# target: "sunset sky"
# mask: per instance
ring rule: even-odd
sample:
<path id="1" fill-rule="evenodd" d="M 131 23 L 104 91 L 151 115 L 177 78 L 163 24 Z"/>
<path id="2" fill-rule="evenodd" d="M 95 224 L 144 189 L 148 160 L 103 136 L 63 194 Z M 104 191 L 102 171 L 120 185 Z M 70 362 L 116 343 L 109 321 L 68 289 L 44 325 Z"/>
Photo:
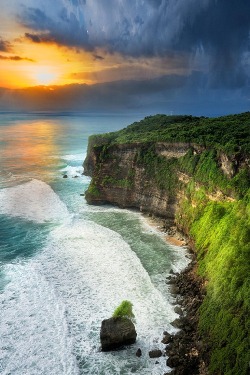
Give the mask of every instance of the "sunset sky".
<path id="1" fill-rule="evenodd" d="M 194 113 L 200 111 L 226 113 L 248 110 L 250 102 L 250 2 L 246 0 L 74 0 L 1 0 L 0 29 L 0 109 L 8 108 L 41 109 L 53 109 L 53 105 L 47 103 L 45 99 L 53 95 L 55 109 L 60 109 L 60 105 L 67 109 L 95 109 L 109 104 L 114 98 L 113 108 L 123 109 L 152 108 L 166 112 L 178 111 Z M 31 104 L 30 97 L 34 97 L 34 89 L 37 97 Z"/>

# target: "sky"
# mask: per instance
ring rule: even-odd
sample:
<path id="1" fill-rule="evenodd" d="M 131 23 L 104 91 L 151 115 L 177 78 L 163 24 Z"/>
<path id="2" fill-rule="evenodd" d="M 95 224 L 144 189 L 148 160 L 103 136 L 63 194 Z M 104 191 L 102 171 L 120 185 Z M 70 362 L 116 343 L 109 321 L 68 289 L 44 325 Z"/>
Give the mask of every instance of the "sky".
<path id="1" fill-rule="evenodd" d="M 182 113 L 213 116 L 246 111 L 250 110 L 250 0 L 35 0 L 0 0 L 1 9 L 0 18 L 0 110 L 26 110 L 105 111 L 121 111 L 174 113 Z"/>

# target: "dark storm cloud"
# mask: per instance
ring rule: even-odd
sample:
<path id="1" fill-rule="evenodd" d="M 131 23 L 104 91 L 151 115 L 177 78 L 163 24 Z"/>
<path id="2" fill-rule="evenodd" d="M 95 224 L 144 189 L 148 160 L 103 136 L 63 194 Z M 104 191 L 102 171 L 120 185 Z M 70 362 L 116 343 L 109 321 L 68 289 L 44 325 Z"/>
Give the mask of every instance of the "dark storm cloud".
<path id="1" fill-rule="evenodd" d="M 196 17 L 195 22 L 186 22 L 173 47 L 183 50 L 188 48 L 193 49 L 199 47 L 207 57 L 209 61 L 209 70 L 211 74 L 209 78 L 210 85 L 213 87 L 218 87 L 222 84 L 228 87 L 240 87 L 245 85 L 248 78 L 247 69 L 250 65 L 249 53 L 246 57 L 245 53 L 249 52 L 250 43 L 250 2 L 243 0 L 224 0 L 216 1 L 214 0 L 209 2 L 208 6 L 201 11 L 198 17 Z"/>
<path id="2" fill-rule="evenodd" d="M 34 42 L 39 43 L 38 41 L 56 43 L 64 46 L 90 49 L 88 42 L 88 35 L 86 27 L 85 27 L 83 18 L 73 12 L 69 12 L 64 6 L 60 6 L 56 15 L 50 15 L 49 10 L 45 11 L 38 8 L 30 7 L 24 7 L 22 14 L 19 18 L 19 20 L 22 24 L 35 32 L 36 33 L 26 33 L 25 36 Z M 72 3 L 75 4 L 76 0 Z"/>
<path id="3" fill-rule="evenodd" d="M 70 47 L 75 47 L 89 50 L 97 48 L 101 48 L 111 53 L 118 52 L 126 56 L 141 57 L 165 56 L 180 51 L 188 53 L 190 57 L 190 70 L 195 69 L 206 71 L 208 75 L 205 85 L 216 88 L 222 85 L 229 88 L 244 87 L 249 79 L 250 71 L 249 35 L 250 31 L 250 1 L 245 0 L 139 0 L 132 2 L 128 0 L 121 1 L 113 0 L 94 0 L 90 1 L 76 0 L 55 0 L 52 5 L 50 0 L 36 1 L 36 7 L 24 6 L 20 16 L 21 23 L 33 31 L 25 36 L 34 42 L 51 42 Z"/>
<path id="4" fill-rule="evenodd" d="M 11 45 L 8 41 L 4 41 L 0 36 L 0 51 L 3 52 L 10 52 L 11 50 Z"/>
<path id="5" fill-rule="evenodd" d="M 36 1 L 36 7 L 24 6 L 18 18 L 23 25 L 39 33 L 44 33 L 59 44 L 87 48 L 101 47 L 113 52 L 118 51 L 124 54 L 134 56 L 151 56 L 157 54 L 163 55 L 172 48 L 187 22 L 193 22 L 212 0 L 168 0 L 138 0 L 134 2 L 127 0 L 122 1 L 112 0 L 83 1 L 79 0 L 56 0 L 52 3 L 48 0 Z"/>
<path id="6" fill-rule="evenodd" d="M 35 62 L 34 60 L 26 57 L 16 56 L 6 56 L 0 55 L 0 60 L 4 60 L 17 61 L 17 62 L 20 61 L 24 61 Z"/>

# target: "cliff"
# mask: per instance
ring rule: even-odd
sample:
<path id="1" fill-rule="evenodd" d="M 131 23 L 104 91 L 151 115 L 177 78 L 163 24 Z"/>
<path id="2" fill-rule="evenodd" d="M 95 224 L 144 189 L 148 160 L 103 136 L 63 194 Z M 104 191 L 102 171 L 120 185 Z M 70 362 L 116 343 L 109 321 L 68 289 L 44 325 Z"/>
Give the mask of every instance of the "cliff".
<path id="1" fill-rule="evenodd" d="M 168 223 L 174 221 L 179 228 L 189 236 L 191 242 L 195 244 L 198 262 L 198 273 L 206 287 L 206 296 L 200 309 L 199 326 L 200 335 L 206 340 L 210 349 L 210 374 L 243 375 L 248 373 L 250 352 L 249 348 L 250 308 L 249 293 L 250 281 L 249 276 L 250 264 L 250 113 L 211 119 L 188 116 L 168 116 L 160 115 L 149 117 L 118 132 L 90 137 L 87 157 L 84 163 L 85 173 L 93 177 L 85 197 L 90 204 L 112 203 L 122 207 L 134 207 L 166 219 Z"/>
<path id="2" fill-rule="evenodd" d="M 164 158 L 178 158 L 187 152 L 189 146 L 185 144 L 173 144 L 159 143 L 153 144 L 141 143 L 133 143 L 131 144 L 122 144 L 110 146 L 105 154 L 101 148 L 92 148 L 89 152 L 85 164 L 85 173 L 89 174 L 94 171 L 91 185 L 86 194 L 86 198 L 89 203 L 95 204 L 106 203 L 110 202 L 121 207 L 135 207 L 145 212 L 149 212 L 159 216 L 174 219 L 176 204 L 176 197 L 170 189 L 165 189 L 157 184 L 152 176 L 153 172 L 145 168 L 145 164 L 143 158 L 148 150 L 152 150 L 156 155 L 164 155 Z M 96 166 L 101 166 L 97 173 Z"/>

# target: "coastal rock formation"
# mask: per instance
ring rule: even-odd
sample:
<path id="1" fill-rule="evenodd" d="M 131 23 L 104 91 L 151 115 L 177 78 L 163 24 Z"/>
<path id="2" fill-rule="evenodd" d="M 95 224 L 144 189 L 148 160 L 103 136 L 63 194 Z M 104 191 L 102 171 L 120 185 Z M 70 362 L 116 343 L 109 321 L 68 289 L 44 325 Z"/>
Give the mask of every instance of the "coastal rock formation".
<path id="1" fill-rule="evenodd" d="M 196 264 L 194 260 L 182 273 L 174 275 L 172 279 L 176 286 L 178 286 L 182 298 L 182 307 L 185 312 L 185 317 L 182 316 L 183 312 L 181 308 L 178 305 L 176 311 L 181 312 L 180 318 L 175 320 L 172 324 L 181 330 L 174 335 L 173 336 L 166 332 L 162 341 L 164 344 L 168 344 L 166 348 L 166 353 L 168 357 L 167 361 L 167 365 L 175 370 L 170 373 L 174 375 L 196 374 L 207 375 L 206 364 L 209 360 L 209 348 L 206 342 L 206 340 L 202 341 L 198 328 L 198 324 L 199 316 L 198 312 L 204 298 L 205 293 L 205 289 L 200 278 L 195 275 L 194 271 Z"/>
<path id="2" fill-rule="evenodd" d="M 137 335 L 134 324 L 130 319 L 123 317 L 111 317 L 113 318 L 103 320 L 102 322 L 100 336 L 102 351 L 107 351 L 114 350 L 124 345 L 130 345 L 135 343 Z"/>
<path id="3" fill-rule="evenodd" d="M 164 188 L 159 188 L 146 169 L 143 160 L 139 160 L 150 145 L 136 144 L 120 144 L 122 145 L 111 146 L 105 154 L 101 148 L 90 148 L 88 155 L 84 163 L 84 167 L 85 175 L 93 175 L 93 183 L 86 193 L 86 199 L 89 204 L 100 204 L 112 202 L 120 207 L 132 207 L 137 208 L 141 211 L 155 214 L 155 215 L 167 218 L 172 222 L 174 218 L 176 207 L 176 197 Z M 160 143 L 153 146 L 155 154 L 164 155 L 164 158 L 180 157 L 187 152 L 189 146 L 184 144 L 179 144 L 168 148 L 167 144 Z M 101 166 L 96 174 L 96 166 Z"/>

